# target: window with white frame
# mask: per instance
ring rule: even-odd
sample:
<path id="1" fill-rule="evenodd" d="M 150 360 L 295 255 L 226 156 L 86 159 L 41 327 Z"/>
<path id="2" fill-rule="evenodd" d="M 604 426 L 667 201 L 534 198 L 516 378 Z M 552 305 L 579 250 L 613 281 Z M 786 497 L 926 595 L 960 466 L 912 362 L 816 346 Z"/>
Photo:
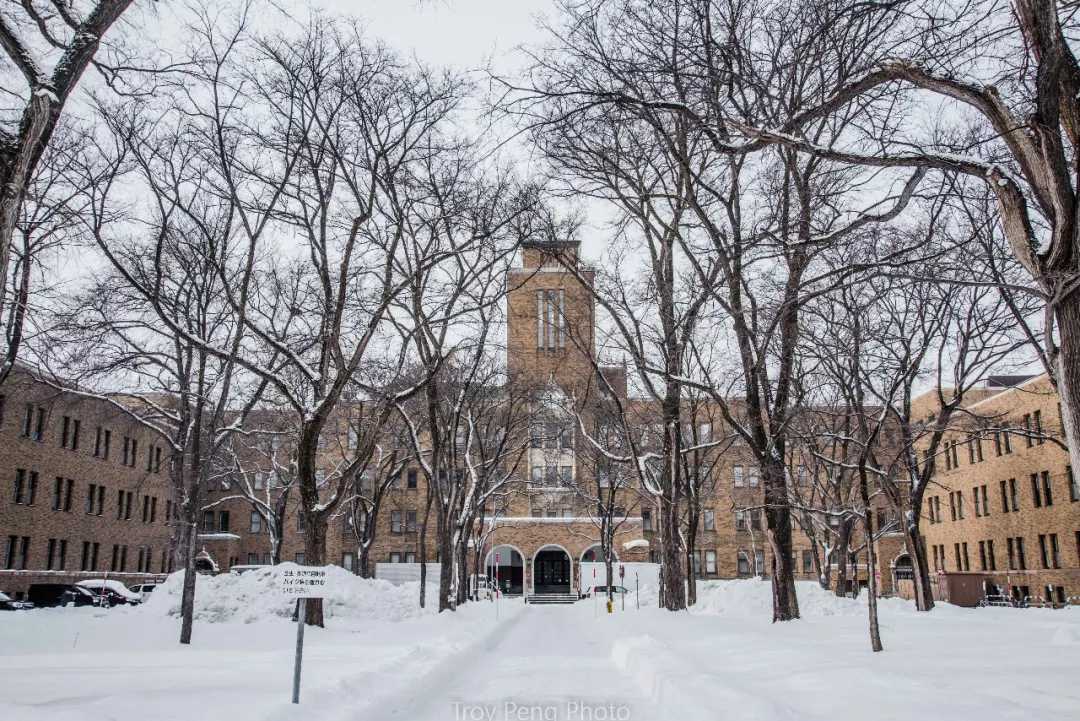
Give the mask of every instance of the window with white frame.
<path id="1" fill-rule="evenodd" d="M 258 533 L 262 531 L 262 517 L 260 513 L 256 511 L 251 511 L 250 518 L 250 532 L 254 533 Z"/>
<path id="2" fill-rule="evenodd" d="M 704 510 L 703 514 L 704 530 L 709 531 L 715 531 L 715 511 L 711 510 Z"/>
<path id="3" fill-rule="evenodd" d="M 733 475 L 733 485 L 736 487 L 745 487 L 744 469 L 742 465 L 734 465 L 732 469 Z"/>
<path id="4" fill-rule="evenodd" d="M 705 573 L 708 575 L 715 575 L 717 572 L 717 568 L 716 559 L 717 561 L 716 551 L 712 550 L 707 550 L 705 553 Z"/>

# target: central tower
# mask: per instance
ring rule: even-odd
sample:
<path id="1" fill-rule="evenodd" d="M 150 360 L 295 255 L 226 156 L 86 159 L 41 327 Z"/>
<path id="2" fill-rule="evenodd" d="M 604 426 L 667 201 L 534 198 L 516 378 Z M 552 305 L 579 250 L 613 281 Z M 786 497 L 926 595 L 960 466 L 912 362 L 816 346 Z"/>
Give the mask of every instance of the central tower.
<path id="1" fill-rule="evenodd" d="M 507 363 L 511 376 L 523 381 L 540 384 L 552 382 L 569 392 L 586 390 L 594 371 L 591 358 L 595 357 L 594 322 L 594 299 L 590 289 L 595 272 L 583 266 L 579 258 L 580 243 L 575 241 L 525 243 L 522 247 L 522 267 L 511 271 L 508 278 Z"/>

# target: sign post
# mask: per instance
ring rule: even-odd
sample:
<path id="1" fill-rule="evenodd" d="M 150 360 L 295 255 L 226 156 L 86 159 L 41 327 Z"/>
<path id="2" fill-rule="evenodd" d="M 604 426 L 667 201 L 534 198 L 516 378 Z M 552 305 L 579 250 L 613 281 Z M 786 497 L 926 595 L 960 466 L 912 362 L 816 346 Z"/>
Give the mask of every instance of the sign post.
<path id="1" fill-rule="evenodd" d="M 499 620 L 499 598 L 501 589 L 500 585 L 499 572 L 500 558 L 501 554 L 496 552 L 495 557 L 495 610 L 496 620 Z"/>
<path id="2" fill-rule="evenodd" d="M 639 573 L 635 571 L 635 579 L 636 601 L 636 606 L 637 610 L 640 610 L 640 598 L 639 577 Z"/>
<path id="3" fill-rule="evenodd" d="M 592 573 L 593 583 L 591 589 L 591 593 L 594 598 L 594 617 L 598 615 L 598 608 L 597 604 L 598 600 L 596 590 L 596 569 L 595 564 L 592 569 Z"/>
<path id="4" fill-rule="evenodd" d="M 304 633 L 306 622 L 306 602 L 308 598 L 325 598 L 328 582 L 328 577 L 325 568 L 310 567 L 281 568 L 276 577 L 279 590 L 285 597 L 297 599 L 297 631 L 293 678 L 292 703 L 298 705 L 302 662 Z"/>

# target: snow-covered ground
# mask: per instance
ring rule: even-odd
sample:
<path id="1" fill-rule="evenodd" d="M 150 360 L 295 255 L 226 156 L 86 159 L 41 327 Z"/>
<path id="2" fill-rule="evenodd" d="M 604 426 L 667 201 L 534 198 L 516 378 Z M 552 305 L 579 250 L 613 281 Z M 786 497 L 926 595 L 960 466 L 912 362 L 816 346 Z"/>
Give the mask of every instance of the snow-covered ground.
<path id="1" fill-rule="evenodd" d="M 636 610 L 632 595 L 625 610 L 609 616 L 591 600 L 571 606 L 525 607 L 519 602 L 500 602 L 498 621 L 492 603 L 473 603 L 455 614 L 420 613 L 413 607 L 417 587 L 355 581 L 351 591 L 333 601 L 327 629 L 308 629 L 301 706 L 288 703 L 295 627 L 287 618 L 287 604 L 259 585 L 266 581 L 243 577 L 199 583 L 204 599 L 191 648 L 176 645 L 175 588 L 162 588 L 141 608 L 39 610 L 0 614 L 0 719 L 7 721 L 109 720 L 119 719 L 203 721 L 381 719 L 464 721 L 474 719 L 638 719 L 642 721 L 698 719 L 778 720 L 947 719 L 951 721 L 1080 717 L 1080 610 L 960 609 L 943 605 L 930 614 L 916 614 L 906 602 L 885 600 L 881 610 L 885 653 L 869 652 L 864 602 L 831 597 L 810 584 L 800 584 L 801 622 L 769 624 L 769 586 L 756 580 L 701 584 L 699 605 L 692 613 L 672 614 L 650 607 Z"/>

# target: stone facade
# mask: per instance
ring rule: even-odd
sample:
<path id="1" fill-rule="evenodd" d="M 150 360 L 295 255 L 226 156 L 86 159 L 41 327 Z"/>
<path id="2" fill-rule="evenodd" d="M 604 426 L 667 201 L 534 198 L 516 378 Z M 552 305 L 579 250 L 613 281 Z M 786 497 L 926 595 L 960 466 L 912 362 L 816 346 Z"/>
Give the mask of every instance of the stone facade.
<path id="1" fill-rule="evenodd" d="M 168 517 L 172 507 L 168 477 L 168 449 L 160 438 L 107 401 L 56 390 L 23 369 L 15 370 L 0 391 L 0 473 L 3 477 L 0 515 L 0 590 L 21 597 L 33 583 L 67 583 L 107 575 L 129 584 L 152 580 L 171 570 L 168 550 L 170 530 Z"/>

